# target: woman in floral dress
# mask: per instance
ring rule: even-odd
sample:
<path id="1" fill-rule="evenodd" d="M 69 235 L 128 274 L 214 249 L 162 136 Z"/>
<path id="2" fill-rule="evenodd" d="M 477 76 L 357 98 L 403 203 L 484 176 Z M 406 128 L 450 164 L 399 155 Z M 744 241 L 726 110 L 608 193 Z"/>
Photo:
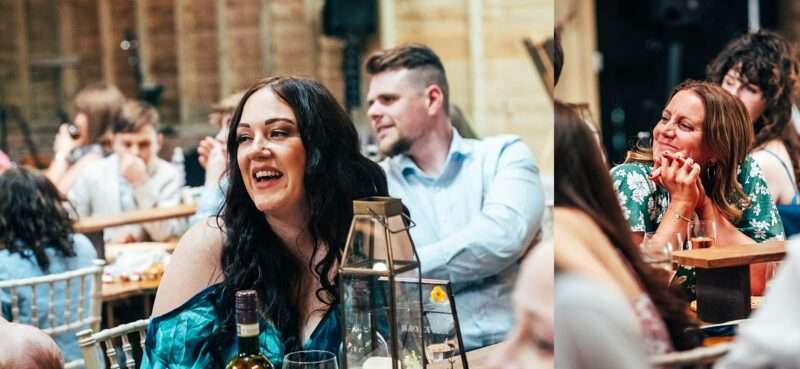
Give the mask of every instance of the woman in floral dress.
<path id="1" fill-rule="evenodd" d="M 774 239 L 783 239 L 783 227 L 759 168 L 748 154 L 753 138 L 753 132 L 745 107 L 740 100 L 716 85 L 704 82 L 687 81 L 675 88 L 653 131 L 653 144 L 651 148 L 636 148 L 629 152 L 625 163 L 612 169 L 611 174 L 624 214 L 634 234 L 635 242 L 641 242 L 644 232 L 655 232 L 653 239 L 656 243 L 675 239 L 675 234 L 686 234 L 687 225 L 693 218 L 717 222 L 717 244 L 727 245 L 759 243 Z M 751 290 L 760 295 L 764 285 L 764 266 L 752 266 L 751 271 Z"/>

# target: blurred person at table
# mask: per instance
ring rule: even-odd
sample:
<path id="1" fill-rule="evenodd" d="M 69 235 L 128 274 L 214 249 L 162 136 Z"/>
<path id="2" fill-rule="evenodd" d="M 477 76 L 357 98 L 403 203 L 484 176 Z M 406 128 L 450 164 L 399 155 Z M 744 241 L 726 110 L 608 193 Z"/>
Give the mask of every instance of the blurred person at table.
<path id="1" fill-rule="evenodd" d="M 93 84 L 82 89 L 74 98 L 72 107 L 74 115 L 72 124 L 62 124 L 54 140 L 53 148 L 54 154 L 52 162 L 46 172 L 47 177 L 53 182 L 62 194 L 67 194 L 84 169 L 92 163 L 107 156 L 111 153 L 111 124 L 125 102 L 125 97 L 115 86 L 103 84 Z"/>
<path id="2" fill-rule="evenodd" d="M 751 147 L 751 155 L 760 168 L 769 188 L 772 198 L 776 204 L 798 204 L 798 186 L 800 179 L 800 137 L 791 119 L 792 104 L 797 88 L 800 69 L 795 50 L 783 37 L 775 33 L 764 30 L 744 35 L 730 42 L 708 66 L 707 71 L 709 79 L 740 99 L 745 104 L 750 122 L 753 126 L 755 134 Z"/>
<path id="3" fill-rule="evenodd" d="M 97 257 L 96 249 L 84 235 L 74 233 L 73 226 L 56 187 L 43 175 L 22 167 L 6 170 L 0 177 L 0 281 L 15 280 L 59 273 L 91 266 Z M 55 340 L 64 352 L 67 361 L 81 358 L 74 331 L 53 336 Z M 37 325 L 43 327 L 49 326 L 47 313 L 50 296 L 46 285 L 37 287 L 36 304 L 39 312 Z M 20 307 L 18 322 L 29 323 L 31 319 L 31 307 L 32 292 L 31 288 L 17 289 L 18 302 Z M 54 300 L 56 304 L 56 324 L 62 324 L 65 298 L 65 283 L 54 284 Z M 0 289 L 0 302 L 2 306 L 2 315 L 7 319 L 12 319 L 10 291 Z M 72 287 L 70 301 L 78 301 L 79 289 Z M 76 303 L 71 306 L 71 316 L 77 316 L 78 307 Z M 86 283 L 84 296 L 90 296 L 91 283 Z M 88 311 L 91 299 L 87 298 L 83 311 Z M 73 286 L 77 286 L 77 280 L 73 280 Z"/>
<path id="4" fill-rule="evenodd" d="M 313 80 L 291 77 L 273 77 L 259 81 L 244 94 L 233 116 L 227 142 L 229 184 L 220 219 L 215 222 L 198 222 L 182 237 L 158 289 L 148 332 L 142 368 L 178 368 L 221 367 L 236 353 L 234 311 L 234 294 L 237 290 L 254 289 L 258 292 L 261 321 L 260 344 L 263 353 L 279 368 L 285 353 L 300 350 L 318 349 L 338 353 L 341 340 L 341 332 L 336 313 L 339 292 L 334 280 L 352 218 L 352 200 L 387 194 L 385 175 L 379 166 L 361 154 L 357 132 L 349 116 L 325 87 Z"/>
<path id="5" fill-rule="evenodd" d="M 693 348 L 698 341 L 686 330 L 697 326 L 687 314 L 688 303 L 680 297 L 678 293 L 668 288 L 664 278 L 660 278 L 658 271 L 643 261 L 638 246 L 634 243 L 613 189 L 607 166 L 600 152 L 599 146 L 590 129 L 574 110 L 562 103 L 555 102 L 555 154 L 558 158 L 555 176 L 554 236 L 556 244 L 555 257 L 557 268 L 564 273 L 588 277 L 598 284 L 606 285 L 605 293 L 621 294 L 638 323 L 638 330 L 649 355 Z M 562 321 L 562 317 L 557 316 L 557 321 Z"/>
<path id="6" fill-rule="evenodd" d="M 226 173 L 227 167 L 227 154 L 226 147 L 231 119 L 239 102 L 245 92 L 238 92 L 225 98 L 213 106 L 209 119 L 210 124 L 218 129 L 217 134 L 213 137 L 208 136 L 201 140 L 197 149 L 199 163 L 205 170 L 205 179 L 197 211 L 190 221 L 191 225 L 200 220 L 218 216 L 222 206 L 228 185 L 228 181 Z"/>
<path id="7" fill-rule="evenodd" d="M 124 106 L 112 125 L 114 154 L 102 160 L 92 163 L 81 175 L 69 193 L 69 198 L 80 217 L 108 216 L 137 210 L 174 207 L 180 203 L 180 191 L 185 181 L 179 170 L 168 162 L 156 156 L 158 149 L 156 133 L 159 118 L 156 109 L 144 102 L 129 100 Z M 104 229 L 104 240 L 114 243 L 145 241 L 163 241 L 182 235 L 186 228 L 186 219 L 170 219 L 166 220 Z"/>
<path id="8" fill-rule="evenodd" d="M 368 117 L 377 137 L 379 150 L 388 158 L 380 162 L 386 173 L 391 195 L 402 199 L 417 223 L 410 231 L 417 247 L 422 273 L 425 277 L 449 280 L 452 284 L 465 346 L 468 351 L 502 341 L 514 325 L 510 291 L 518 273 L 520 258 L 528 250 L 540 228 L 544 205 L 544 196 L 537 166 L 529 149 L 518 136 L 505 135 L 478 140 L 463 138 L 453 127 L 451 122 L 448 83 L 443 64 L 433 50 L 422 44 L 409 44 L 375 53 L 367 59 L 366 68 L 371 77 L 368 95 Z"/>
<path id="9" fill-rule="evenodd" d="M 718 369 L 758 369 L 765 368 L 788 369 L 800 369 L 800 361 L 798 357 L 798 348 L 800 348 L 800 317 L 797 313 L 797 308 L 800 304 L 800 294 L 797 287 L 800 282 L 800 240 L 795 239 L 787 243 L 787 256 L 776 276 L 771 282 L 759 308 L 744 322 L 737 329 L 737 334 L 727 355 L 720 359 L 713 368 Z"/>
<path id="10" fill-rule="evenodd" d="M 653 131 L 653 147 L 637 147 L 629 152 L 625 163 L 612 169 L 611 174 L 618 198 L 637 245 L 642 241 L 644 232 L 655 232 L 653 242 L 673 240 L 676 234 L 685 234 L 689 222 L 695 218 L 716 223 L 716 245 L 752 244 L 784 239 L 783 226 L 759 167 L 748 153 L 753 139 L 753 132 L 744 104 L 737 98 L 716 85 L 706 82 L 686 81 L 674 89 Z M 751 292 L 759 296 L 764 289 L 765 267 L 755 263 L 751 268 Z"/>
<path id="11" fill-rule="evenodd" d="M 15 323 L 11 323 L 0 317 L 0 327 L 5 337 L 0 343 L 0 368 L 29 369 L 62 369 L 64 365 L 64 358 L 59 348 L 50 336 L 33 326 Z"/>
<path id="12" fill-rule="evenodd" d="M 553 289 L 553 242 L 551 238 L 536 246 L 521 264 L 520 271 L 513 294 L 515 325 L 505 341 L 498 345 L 497 349 L 493 352 L 487 364 L 487 369 L 544 369 L 553 367 L 554 342 Z"/>

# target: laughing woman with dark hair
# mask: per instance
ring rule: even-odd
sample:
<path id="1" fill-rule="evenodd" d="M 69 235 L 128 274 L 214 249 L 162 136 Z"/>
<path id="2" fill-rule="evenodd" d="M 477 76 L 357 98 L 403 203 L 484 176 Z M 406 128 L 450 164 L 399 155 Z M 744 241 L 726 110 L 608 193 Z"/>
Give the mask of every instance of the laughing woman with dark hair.
<path id="1" fill-rule="evenodd" d="M 94 247 L 84 235 L 74 234 L 72 222 L 62 204 L 58 190 L 46 177 L 24 168 L 18 167 L 6 170 L 0 177 L 0 280 L 14 280 L 64 272 L 90 266 L 97 255 Z M 53 337 L 64 352 L 65 359 L 69 361 L 82 358 L 74 334 L 65 333 Z M 30 289 L 19 289 L 18 293 L 21 309 L 17 322 L 28 323 L 31 317 L 30 304 L 25 302 L 30 300 L 33 296 Z M 60 320 L 63 315 L 65 296 L 64 284 L 56 284 L 54 299 L 58 318 L 55 324 L 61 324 Z M 36 295 L 36 305 L 40 311 L 47 311 L 49 296 L 47 287 L 41 286 Z M 11 319 L 11 299 L 5 290 L 0 290 L 0 302 L 2 302 L 2 315 L 7 319 Z M 46 314 L 39 314 L 37 326 L 48 326 Z M 77 301 L 78 289 L 73 287 L 71 301 Z M 87 283 L 85 292 L 88 297 L 91 287 Z M 73 308 L 73 316 L 78 313 L 76 304 Z M 88 309 L 90 302 L 87 298 L 84 308 Z"/>
<path id="2" fill-rule="evenodd" d="M 235 353 L 234 295 L 237 290 L 254 289 L 259 293 L 258 309 L 262 318 L 259 340 L 262 350 L 278 368 L 285 353 L 302 349 L 320 349 L 338 353 L 341 332 L 335 312 L 337 301 L 336 271 L 352 217 L 352 201 L 359 198 L 387 194 L 386 179 L 380 167 L 360 154 L 357 132 L 348 116 L 327 89 L 313 80 L 288 77 L 272 77 L 258 82 L 245 93 L 233 116 L 227 143 L 230 186 L 226 195 L 220 225 L 209 219 L 193 226 L 181 240 L 158 290 L 147 338 L 143 368 L 167 368 L 222 367 Z"/>

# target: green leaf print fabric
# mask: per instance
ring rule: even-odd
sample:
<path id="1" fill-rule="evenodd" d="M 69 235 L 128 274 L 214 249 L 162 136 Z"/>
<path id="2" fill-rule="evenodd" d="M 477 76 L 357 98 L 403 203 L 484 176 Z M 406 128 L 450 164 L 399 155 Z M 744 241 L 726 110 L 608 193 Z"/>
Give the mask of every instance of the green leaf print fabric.
<path id="1" fill-rule="evenodd" d="M 612 181 L 625 217 L 633 232 L 655 232 L 661 222 L 669 204 L 669 193 L 649 178 L 652 167 L 650 163 L 632 162 L 616 166 L 611 171 Z M 757 242 L 761 243 L 770 240 L 784 240 L 784 234 L 783 225 L 770 195 L 767 186 L 759 167 L 749 155 L 738 169 L 738 179 L 751 202 L 750 206 L 743 210 L 743 216 L 735 225 L 740 231 Z"/>

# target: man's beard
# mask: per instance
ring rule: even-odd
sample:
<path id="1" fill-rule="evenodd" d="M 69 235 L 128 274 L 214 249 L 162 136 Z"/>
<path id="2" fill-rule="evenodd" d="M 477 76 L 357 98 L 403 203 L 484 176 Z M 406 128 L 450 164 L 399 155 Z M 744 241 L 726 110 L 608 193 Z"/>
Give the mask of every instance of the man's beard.
<path id="1" fill-rule="evenodd" d="M 397 155 L 404 154 L 410 149 L 412 143 L 409 139 L 405 138 L 400 138 L 384 150 L 382 149 L 381 151 L 384 156 L 393 157 Z"/>

